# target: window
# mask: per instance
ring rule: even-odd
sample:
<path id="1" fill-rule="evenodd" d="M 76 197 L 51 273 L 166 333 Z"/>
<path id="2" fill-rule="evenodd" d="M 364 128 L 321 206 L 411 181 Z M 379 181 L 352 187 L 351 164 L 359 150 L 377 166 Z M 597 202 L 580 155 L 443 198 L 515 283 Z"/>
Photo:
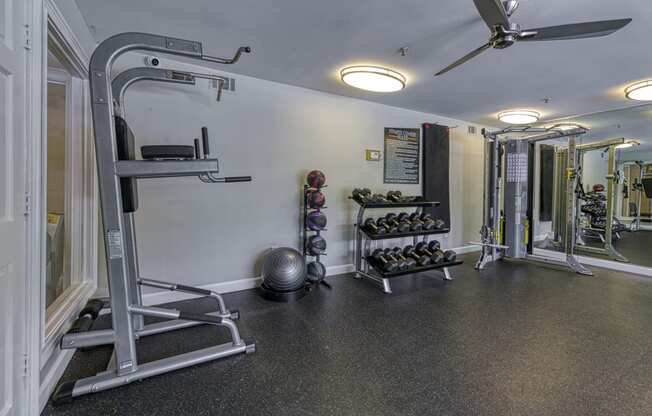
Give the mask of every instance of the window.
<path id="1" fill-rule="evenodd" d="M 42 142 L 40 157 L 41 175 L 37 178 L 40 195 L 35 196 L 35 209 L 33 221 L 37 224 L 40 255 L 38 260 L 41 277 L 41 362 L 43 366 L 57 350 L 57 340 L 96 289 L 97 259 L 97 202 L 95 162 L 91 126 L 89 92 L 87 77 L 87 58 L 68 33 L 61 32 L 68 29 L 57 13 L 50 15 L 51 2 L 47 2 L 47 54 L 43 70 L 44 80 L 43 108 L 47 121 L 43 123 Z"/>
<path id="2" fill-rule="evenodd" d="M 48 55 L 47 106 L 46 196 L 45 200 L 46 208 L 46 225 L 45 236 L 46 244 L 45 255 L 46 267 L 45 304 L 48 317 L 52 314 L 51 306 L 72 284 L 70 272 L 70 262 L 68 258 L 70 233 L 67 229 L 67 223 L 66 206 L 70 196 L 66 194 L 66 172 L 67 129 L 73 126 L 67 126 L 68 98 L 72 76 L 65 68 L 50 49 Z"/>

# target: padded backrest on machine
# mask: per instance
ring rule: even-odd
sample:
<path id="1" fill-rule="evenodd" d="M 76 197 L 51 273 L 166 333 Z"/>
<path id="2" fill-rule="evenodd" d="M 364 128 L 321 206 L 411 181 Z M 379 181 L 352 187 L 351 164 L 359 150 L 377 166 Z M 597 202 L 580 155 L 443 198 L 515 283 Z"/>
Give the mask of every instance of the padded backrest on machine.
<path id="1" fill-rule="evenodd" d="M 115 120 L 116 142 L 119 160 L 135 160 L 135 152 L 134 137 L 132 132 L 124 119 L 119 116 L 115 116 Z M 122 204 L 124 213 L 135 212 L 138 208 L 137 183 L 136 178 L 120 178 L 121 190 Z"/>
<path id="2" fill-rule="evenodd" d="M 147 160 L 154 159 L 191 159 L 195 158 L 195 150 L 194 146 L 180 145 L 148 145 L 146 146 L 141 146 L 141 150 L 142 158 Z"/>

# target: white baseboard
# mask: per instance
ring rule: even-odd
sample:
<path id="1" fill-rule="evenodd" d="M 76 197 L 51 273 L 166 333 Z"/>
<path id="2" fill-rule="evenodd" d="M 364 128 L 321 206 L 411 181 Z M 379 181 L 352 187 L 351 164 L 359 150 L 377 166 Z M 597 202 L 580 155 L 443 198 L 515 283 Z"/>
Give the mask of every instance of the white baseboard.
<path id="1" fill-rule="evenodd" d="M 258 287 L 262 279 L 261 277 L 253 277 L 244 279 L 205 285 L 198 286 L 199 288 L 224 294 L 234 292 L 251 289 Z M 143 294 L 143 304 L 148 306 L 202 297 L 199 295 L 195 295 L 186 293 L 171 291 L 159 291 L 157 292 Z M 327 276 L 331 276 L 353 272 L 354 268 L 354 264 L 344 264 L 346 265 L 331 266 L 327 267 Z"/>

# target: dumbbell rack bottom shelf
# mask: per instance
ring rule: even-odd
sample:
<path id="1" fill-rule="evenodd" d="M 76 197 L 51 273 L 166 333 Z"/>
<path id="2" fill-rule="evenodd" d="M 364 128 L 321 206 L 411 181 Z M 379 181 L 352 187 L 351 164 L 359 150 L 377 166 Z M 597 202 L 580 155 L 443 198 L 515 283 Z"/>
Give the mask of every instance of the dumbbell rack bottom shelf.
<path id="1" fill-rule="evenodd" d="M 361 230 L 365 235 L 367 239 L 374 240 L 395 239 L 399 238 L 421 236 L 433 235 L 440 234 L 446 234 L 450 232 L 450 229 L 425 230 L 417 231 L 412 231 L 401 233 L 395 232 L 397 233 L 375 234 L 370 232 L 365 228 L 361 226 Z"/>
<path id="2" fill-rule="evenodd" d="M 391 278 L 414 274 L 431 270 L 436 270 L 459 265 L 463 264 L 463 261 L 458 260 L 451 262 L 447 262 L 436 264 L 431 264 L 424 266 L 419 266 L 409 269 L 391 272 L 385 272 L 378 264 L 377 260 L 370 256 L 366 257 L 366 261 L 381 278 Z"/>

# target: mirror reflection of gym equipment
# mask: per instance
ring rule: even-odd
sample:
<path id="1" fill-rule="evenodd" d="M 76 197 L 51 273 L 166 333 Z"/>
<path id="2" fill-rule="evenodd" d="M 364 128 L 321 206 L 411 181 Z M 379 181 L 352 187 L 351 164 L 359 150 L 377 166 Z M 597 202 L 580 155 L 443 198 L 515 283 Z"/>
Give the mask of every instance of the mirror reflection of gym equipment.
<path id="1" fill-rule="evenodd" d="M 620 262 L 630 262 L 615 248 L 615 242 L 622 238 L 622 233 L 630 230 L 615 216 L 616 193 L 619 177 L 616 167 L 616 147 L 628 141 L 622 138 L 581 145 L 577 146 L 577 161 L 579 168 L 579 179 L 573 193 L 576 199 L 576 215 L 577 219 L 575 252 L 604 256 Z M 566 194 L 567 190 L 565 169 L 562 162 L 569 158 L 567 149 L 556 149 L 555 184 L 553 226 L 555 233 L 553 245 L 565 241 L 565 231 L 561 226 L 566 220 Z M 598 157 L 598 163 L 588 164 L 589 157 Z M 598 170 L 601 174 L 591 170 Z"/>

